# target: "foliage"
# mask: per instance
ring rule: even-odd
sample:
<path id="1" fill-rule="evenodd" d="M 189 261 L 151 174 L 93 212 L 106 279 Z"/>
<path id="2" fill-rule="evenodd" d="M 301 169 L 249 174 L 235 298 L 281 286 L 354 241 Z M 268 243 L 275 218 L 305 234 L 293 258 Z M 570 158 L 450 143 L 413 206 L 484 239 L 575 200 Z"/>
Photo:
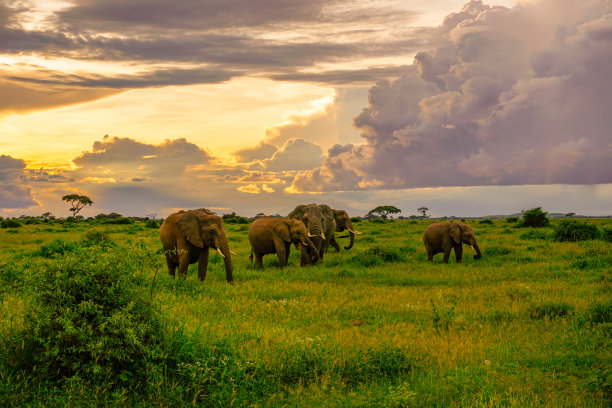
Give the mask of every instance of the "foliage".
<path id="1" fill-rule="evenodd" d="M 0 222 L 0 228 L 17 228 L 22 226 L 22 224 L 18 221 L 14 219 L 5 219 L 1 221 Z"/>
<path id="2" fill-rule="evenodd" d="M 118 267 L 116 258 L 94 255 L 95 248 L 76 252 L 44 268 L 36 280 L 36 297 L 34 309 L 25 316 L 24 328 L 8 338 L 9 364 L 14 370 L 26 370 L 33 373 L 39 380 L 63 381 L 75 376 L 86 378 L 95 384 L 111 384 L 117 381 L 141 382 L 146 378 L 149 365 L 161 361 L 162 352 L 160 348 L 163 331 L 158 311 L 141 296 L 122 269 Z"/>
<path id="3" fill-rule="evenodd" d="M 75 217 L 81 210 L 84 206 L 88 205 L 92 206 L 93 202 L 90 198 L 84 195 L 72 194 L 62 196 L 62 200 L 67 202 L 72 206 L 69 210 L 74 214 L 71 216 Z"/>
<path id="4" fill-rule="evenodd" d="M 429 217 L 426 212 L 430 209 L 426 207 L 421 207 L 416 210 L 421 213 L 421 217 L 422 219 L 429 218 Z"/>
<path id="5" fill-rule="evenodd" d="M 393 206 L 392 206 L 386 205 L 388 206 L 379 206 L 373 209 L 368 212 L 368 215 L 373 216 L 377 216 L 383 219 L 387 219 L 390 213 L 391 214 L 399 213 L 402 211 L 401 210 Z"/>
<path id="6" fill-rule="evenodd" d="M 601 234 L 596 225 L 585 223 L 587 222 L 580 222 L 574 219 L 562 219 L 559 224 L 554 226 L 554 240 L 561 242 L 567 241 L 572 242 L 599 238 Z"/>
<path id="7" fill-rule="evenodd" d="M 108 224 L 122 225 L 129 224 L 134 224 L 134 220 L 130 218 L 124 217 L 119 217 L 117 218 L 110 218 L 104 219 L 103 223 Z"/>
<path id="8" fill-rule="evenodd" d="M 506 220 L 508 223 L 514 223 L 518 221 L 518 218 L 514 216 L 510 216 L 512 217 L 507 217 Z"/>
<path id="9" fill-rule="evenodd" d="M 612 243 L 612 228 L 603 227 L 602 230 L 602 238 L 604 241 Z"/>
<path id="10" fill-rule="evenodd" d="M 528 227 L 544 227 L 549 225 L 550 221 L 547 216 L 547 212 L 543 212 L 539 206 L 535 208 L 531 209 L 524 212 L 522 217 L 521 226 Z"/>
<path id="11" fill-rule="evenodd" d="M 233 212 L 231 213 L 222 215 L 223 222 L 229 224 L 248 224 L 251 222 L 248 218 L 236 215 L 236 214 L 237 213 Z"/>
<path id="12" fill-rule="evenodd" d="M 557 317 L 563 317 L 567 316 L 573 312 L 573 307 L 566 303 L 555 303 L 551 302 L 538 305 L 534 305 L 528 309 L 529 316 L 533 319 L 541 319 L 546 317 L 550 319 Z"/>
<path id="13" fill-rule="evenodd" d="M 597 302 L 591 303 L 588 307 L 586 311 L 586 318 L 589 322 L 598 324 L 603 323 L 612 323 L 612 301 L 608 301 L 601 303 Z"/>
<path id="14" fill-rule="evenodd" d="M 40 256 L 47 258 L 51 258 L 57 255 L 64 255 L 70 252 L 74 252 L 78 246 L 75 242 L 67 242 L 60 239 L 55 239 L 49 243 L 41 246 L 40 251 Z"/>
<path id="15" fill-rule="evenodd" d="M 493 223 L 493 221 L 489 219 L 483 219 L 479 221 L 479 224 L 484 225 L 492 225 Z"/>
<path id="16" fill-rule="evenodd" d="M 360 217 L 351 217 L 350 219 L 352 223 L 357 223 L 362 221 L 362 218 Z"/>
<path id="17" fill-rule="evenodd" d="M 155 228 L 155 229 L 159 228 L 161 224 L 158 220 L 154 220 L 150 219 L 145 222 L 145 227 L 148 228 Z"/>

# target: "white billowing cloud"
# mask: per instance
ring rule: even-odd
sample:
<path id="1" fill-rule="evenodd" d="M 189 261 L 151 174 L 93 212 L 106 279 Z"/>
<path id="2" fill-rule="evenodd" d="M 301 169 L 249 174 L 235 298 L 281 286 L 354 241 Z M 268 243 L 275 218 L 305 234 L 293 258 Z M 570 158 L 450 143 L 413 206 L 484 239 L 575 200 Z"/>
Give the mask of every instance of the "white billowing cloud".
<path id="1" fill-rule="evenodd" d="M 238 150 L 232 153 L 238 163 L 248 163 L 252 162 L 256 160 L 262 160 L 270 157 L 277 151 L 277 147 L 271 144 L 263 142 L 260 142 L 259 144 L 253 147 L 249 147 Z"/>
<path id="2" fill-rule="evenodd" d="M 183 138 L 172 140 L 166 140 L 158 145 L 142 143 L 129 138 L 110 137 L 106 134 L 102 141 L 96 141 L 91 152 L 85 152 L 71 161 L 78 167 L 74 173 L 76 177 L 90 177 L 127 180 L 139 182 L 151 179 L 163 179 L 179 177 L 189 165 L 203 165 L 211 162 L 212 156 L 201 148 Z"/>
<path id="3" fill-rule="evenodd" d="M 21 208 L 32 206 L 37 204 L 33 199 L 30 187 L 24 183 L 25 171 L 25 163 L 23 160 L 14 158 L 6 155 L 0 155 L 0 209 Z"/>
<path id="4" fill-rule="evenodd" d="M 307 170 L 311 169 L 322 164 L 325 158 L 322 149 L 317 144 L 298 138 L 288 140 L 282 147 L 273 154 L 271 158 L 263 160 L 259 162 L 266 170 L 274 172 Z"/>
<path id="5" fill-rule="evenodd" d="M 329 191 L 421 187 L 567 183 L 572 184 L 612 183 L 612 118 L 608 112 L 612 103 L 612 79 L 609 69 L 612 64 L 612 4 L 604 0 L 568 1 L 539 0 L 520 4 L 511 9 L 485 5 L 480 1 L 469 1 L 460 12 L 449 15 L 438 29 L 438 41 L 433 49 L 418 53 L 405 75 L 393 81 L 381 81 L 370 89 L 368 105 L 354 120 L 354 125 L 360 130 L 365 143 L 335 149 L 322 166 L 296 176 L 289 191 Z"/>

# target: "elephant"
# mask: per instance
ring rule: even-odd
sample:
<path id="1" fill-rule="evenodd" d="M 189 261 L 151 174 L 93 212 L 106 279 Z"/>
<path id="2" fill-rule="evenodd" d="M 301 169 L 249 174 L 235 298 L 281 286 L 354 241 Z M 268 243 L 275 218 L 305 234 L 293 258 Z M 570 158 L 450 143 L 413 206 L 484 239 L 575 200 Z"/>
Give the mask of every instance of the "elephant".
<path id="1" fill-rule="evenodd" d="M 209 257 L 209 248 L 215 248 L 224 259 L 227 282 L 233 282 L 231 254 L 222 218 L 216 215 L 209 210 L 203 208 L 199 209 L 186 211 L 182 210 L 167 217 L 160 227 L 160 234 L 169 274 L 174 276 L 177 265 L 179 270 L 179 277 L 185 278 L 189 264 L 198 263 L 198 276 L 201 281 L 205 280 Z"/>
<path id="2" fill-rule="evenodd" d="M 348 214 L 345 210 L 340 210 L 332 209 L 336 225 L 335 232 L 343 232 L 346 228 L 349 231 L 350 241 L 349 245 L 344 247 L 345 251 L 351 249 L 354 243 L 354 236 L 362 233 L 354 230 L 352 225 L 351 220 Z M 335 248 L 336 252 L 340 252 L 340 248 L 338 244 L 335 239 L 333 235 L 330 241 L 330 245 Z"/>
<path id="3" fill-rule="evenodd" d="M 310 237 L 316 249 L 299 245 L 300 253 L 301 265 L 314 264 L 318 259 L 322 259 L 325 251 L 327 250 L 336 227 L 332 209 L 326 205 L 313 204 L 299 205 L 287 216 L 302 221 L 305 225 L 308 231 Z"/>
<path id="4" fill-rule="evenodd" d="M 248 236 L 251 246 L 251 261 L 254 253 L 257 266 L 263 267 L 262 257 L 266 254 L 277 253 L 281 268 L 287 265 L 290 252 L 291 243 L 301 246 L 310 247 L 314 257 L 313 263 L 318 260 L 318 250 L 310 239 L 305 224 L 301 221 L 287 217 L 275 218 L 266 216 L 253 221 L 249 227 Z"/>
<path id="5" fill-rule="evenodd" d="M 460 222 L 452 222 L 448 223 L 442 222 L 438 222 L 430 225 L 426 228 L 423 237 L 423 241 L 428 254 L 428 261 L 433 261 L 433 256 L 437 253 L 444 252 L 443 262 L 447 264 L 450 256 L 451 249 L 454 249 L 457 264 L 462 261 L 463 248 L 462 245 L 463 243 L 471 245 L 476 252 L 473 259 L 480 259 L 482 255 L 478 245 L 472 228 Z"/>

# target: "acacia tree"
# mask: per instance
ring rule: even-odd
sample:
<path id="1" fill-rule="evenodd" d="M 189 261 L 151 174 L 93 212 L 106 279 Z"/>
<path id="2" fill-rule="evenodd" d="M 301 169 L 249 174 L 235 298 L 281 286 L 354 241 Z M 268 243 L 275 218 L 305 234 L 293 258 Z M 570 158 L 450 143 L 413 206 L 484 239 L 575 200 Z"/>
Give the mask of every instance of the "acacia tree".
<path id="1" fill-rule="evenodd" d="M 421 207 L 416 210 L 422 214 L 422 218 L 428 218 L 428 216 L 426 213 L 426 211 L 430 210 L 427 207 Z"/>
<path id="2" fill-rule="evenodd" d="M 62 196 L 62 200 L 70 203 L 71 207 L 68 211 L 72 211 L 73 215 L 71 216 L 75 217 L 85 205 L 90 205 L 94 202 L 88 197 L 83 195 L 73 194 Z"/>
<path id="3" fill-rule="evenodd" d="M 379 206 L 369 211 L 368 215 L 374 215 L 378 214 L 379 217 L 386 220 L 389 214 L 399 213 L 402 211 L 401 210 L 393 206 Z"/>

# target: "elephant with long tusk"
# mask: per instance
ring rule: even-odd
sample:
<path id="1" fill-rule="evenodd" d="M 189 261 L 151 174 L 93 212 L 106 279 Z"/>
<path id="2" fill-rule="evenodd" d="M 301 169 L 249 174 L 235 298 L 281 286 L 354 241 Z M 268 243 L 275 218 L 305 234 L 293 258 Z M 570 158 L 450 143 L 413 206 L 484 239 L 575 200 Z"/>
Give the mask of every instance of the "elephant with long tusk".
<path id="1" fill-rule="evenodd" d="M 209 249 L 214 247 L 224 259 L 227 282 L 233 282 L 231 254 L 222 219 L 207 209 L 196 209 L 198 210 L 180 211 L 169 216 L 165 219 L 160 228 L 160 237 L 166 257 L 166 261 L 170 275 L 174 276 L 177 266 L 179 271 L 179 277 L 185 278 L 189 264 L 198 263 L 198 275 L 200 280 L 205 280 L 209 257 Z"/>
<path id="2" fill-rule="evenodd" d="M 329 245 L 331 239 L 332 239 L 335 228 L 335 222 L 332 210 L 328 205 L 319 205 L 314 204 L 302 205 L 297 206 L 287 217 L 296 219 L 304 223 L 315 248 L 306 247 L 302 245 L 299 247 L 300 251 L 301 265 L 312 264 L 316 263 L 318 259 L 322 258 L 325 251 Z"/>
<path id="3" fill-rule="evenodd" d="M 353 247 L 355 235 L 360 235 L 362 233 L 353 229 L 352 223 L 350 218 L 348 214 L 345 210 L 340 210 L 332 209 L 336 225 L 335 232 L 343 232 L 345 229 L 349 231 L 349 235 L 350 239 L 349 245 L 344 247 L 345 250 L 349 250 Z M 336 252 L 340 252 L 340 247 L 333 236 L 330 241 L 330 245 L 335 248 Z"/>

